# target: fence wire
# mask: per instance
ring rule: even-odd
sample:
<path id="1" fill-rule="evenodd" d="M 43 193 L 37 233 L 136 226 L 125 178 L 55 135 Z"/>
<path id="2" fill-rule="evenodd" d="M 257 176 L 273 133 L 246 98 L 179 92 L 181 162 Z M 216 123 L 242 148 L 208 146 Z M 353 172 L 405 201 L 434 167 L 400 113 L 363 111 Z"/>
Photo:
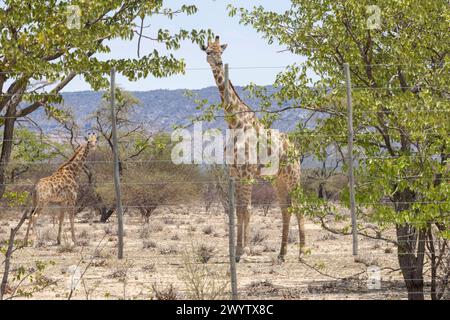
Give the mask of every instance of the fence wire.
<path id="1" fill-rule="evenodd" d="M 385 238 L 375 236 L 361 242 L 361 251 L 366 261 L 352 259 L 349 238 L 350 234 L 341 230 L 346 244 L 340 243 L 330 250 L 321 248 L 321 243 L 328 241 L 330 246 L 338 239 L 326 238 L 333 234 L 324 230 L 309 249 L 299 261 L 291 253 L 298 251 L 299 239 L 291 236 L 297 227 L 291 228 L 288 248 L 290 254 L 282 265 L 276 259 L 281 240 L 266 231 L 276 229 L 281 232 L 281 218 L 273 214 L 273 208 L 292 206 L 292 202 L 284 202 L 273 199 L 249 204 L 234 203 L 234 207 L 238 210 L 251 207 L 253 223 L 257 227 L 251 232 L 250 248 L 237 268 L 240 294 L 252 298 L 252 291 L 267 290 L 277 298 L 290 291 L 301 290 L 299 296 L 325 296 L 336 293 L 372 294 L 376 296 L 396 295 L 406 298 L 408 292 L 404 286 L 404 280 L 394 258 L 400 254 L 397 249 L 379 245 L 387 240 L 394 242 L 404 240 L 401 236 L 396 238 L 390 229 Z M 125 211 L 125 258 L 142 266 L 129 268 L 127 272 L 119 268 L 105 270 L 86 279 L 88 281 L 100 280 L 102 286 L 113 287 L 127 279 L 128 283 L 140 283 L 137 279 L 142 278 L 140 285 L 147 286 L 157 282 L 164 287 L 175 284 L 183 295 L 194 296 L 200 293 L 188 288 L 179 273 L 188 270 L 187 264 L 208 269 L 201 277 L 212 277 L 219 281 L 227 281 L 230 265 L 226 239 L 229 235 L 226 196 L 215 193 L 207 211 L 199 193 L 197 202 L 156 201 L 143 205 L 124 201 L 122 206 Z M 145 188 L 180 185 L 184 188 L 193 185 L 203 187 L 212 185 L 217 189 L 227 189 L 228 178 L 199 180 L 191 178 L 183 180 L 162 180 L 143 182 L 121 181 L 121 187 L 138 186 Z M 402 110 L 360 110 L 355 105 L 354 116 L 383 115 L 401 116 L 405 114 L 420 114 L 427 113 L 446 116 L 450 108 L 437 108 L 409 107 Z M 395 201 L 357 201 L 358 209 L 397 205 L 450 205 L 450 199 L 441 200 Z M 421 84 L 420 86 L 369 86 L 351 85 L 350 89 L 359 91 L 400 90 L 449 90 L 449 85 L 434 86 Z M 355 150 L 353 161 L 358 162 L 410 159 L 424 160 L 423 154 L 387 155 L 364 155 Z M 0 98 L 19 98 L 42 99 L 50 97 L 60 97 L 61 93 L 37 91 L 17 93 L 0 92 Z M 372 290 L 365 286 L 370 277 L 367 273 L 367 267 L 380 264 L 380 289 Z M 61 164 L 53 161 L 23 161 L 11 160 L 0 165 L 41 166 L 45 169 Z M 103 249 L 118 250 L 115 243 L 117 232 L 109 229 L 116 219 L 113 214 L 103 231 L 109 240 Z M 203 247 L 210 256 L 207 261 L 186 261 L 189 248 L 198 249 Z M 295 136 L 299 138 L 347 139 L 348 134 L 332 134 L 302 133 Z M 173 164 L 171 159 L 128 160 L 123 165 Z M 444 239 L 415 239 L 415 243 L 437 244 L 436 254 L 449 249 Z M 434 174 L 401 175 L 388 176 L 391 181 L 430 178 L 435 178 Z M 425 281 L 425 292 L 431 291 L 430 261 L 425 262 L 425 278 L 407 279 L 413 281 Z M 286 69 L 291 66 L 230 66 L 230 70 Z M 80 182 L 79 186 L 101 188 L 113 186 L 115 182 L 102 180 L 92 183 Z M 380 132 L 360 132 L 356 130 L 353 137 L 357 139 L 383 138 Z M 428 67 L 423 64 L 372 64 L 374 68 L 407 67 Z M 77 228 L 87 223 L 88 219 L 82 213 L 86 215 L 95 208 L 89 204 L 78 216 Z M 356 185 L 380 183 L 375 179 L 388 178 L 383 175 L 373 175 L 361 181 L 356 176 Z M 14 213 L 28 208 L 24 205 L 13 204 L 9 206 L 0 206 L 0 211 Z M 276 117 L 273 121 L 297 124 L 305 120 L 304 116 L 298 118 L 286 117 Z M 43 249 L 39 257 L 53 258 L 56 249 L 41 243 Z M 36 182 L 1 183 L 0 187 L 34 187 Z M 38 73 L 30 73 L 2 71 L 0 76 L 34 76 L 42 78 Z M 346 219 L 344 225 L 348 226 L 347 204 L 342 201 L 328 201 L 344 211 L 343 215 Z M 70 210 L 79 209 L 80 205 L 49 205 L 48 210 Z M 114 160 L 102 160 L 88 159 L 85 164 L 94 166 L 103 164 L 112 166 Z M 359 230 L 358 237 L 364 238 L 363 232 L 376 234 L 384 229 L 364 227 Z M 345 83 L 327 89 L 324 85 L 309 86 L 309 89 L 345 90 Z M 0 143 L 10 142 L 26 144 L 34 140 L 22 139 L 0 139 Z M 77 74 L 95 73 L 108 76 L 110 71 L 74 70 Z M 153 209 L 147 221 L 136 212 L 140 209 Z M 310 218 L 310 232 L 321 226 L 320 221 Z M 141 269 L 152 263 L 156 269 L 149 276 Z M 448 125 L 444 123 L 432 125 L 432 130 L 446 129 Z M 184 69 L 190 71 L 209 71 L 211 68 L 194 67 Z M 256 114 L 269 114 L 278 110 L 251 110 Z M 267 186 L 269 182 L 257 181 L 250 184 L 255 187 Z M 423 138 L 434 138 L 434 132 L 422 132 Z M 442 155 L 437 154 L 428 158 L 435 163 Z M 2 114 L 0 120 L 18 119 Z M 346 176 L 340 166 L 335 175 Z M 368 67 L 362 64 L 349 64 L 353 68 Z M 324 177 L 307 177 L 316 183 Z M 327 223 L 334 224 L 333 217 L 325 216 Z M 73 258 L 77 252 L 60 252 Z M 248 183 L 247 179 L 235 179 L 235 183 Z M 134 140 L 120 139 L 121 144 L 134 142 Z M 92 225 L 97 232 L 100 224 L 95 221 Z M 227 297 L 231 293 L 227 289 L 220 293 Z M 215 115 L 214 119 L 223 120 L 224 115 Z M 290 110 L 301 109 L 301 106 L 291 106 Z M 263 207 L 269 207 L 269 213 L 263 213 Z M 169 268 L 176 268 L 176 272 L 168 273 Z M 147 122 L 142 121 L 135 124 L 145 126 Z M 149 234 L 141 236 L 146 227 Z M 170 208 L 184 211 L 169 212 Z M 162 229 L 158 231 L 158 223 L 163 224 Z M 215 267 L 224 267 L 220 270 L 210 270 Z M 440 180 L 448 183 L 448 176 Z M 78 287 L 78 294 L 83 295 L 82 290 Z M 21 120 L 32 122 L 32 119 L 25 118 Z M 0 248 L 3 242 L 0 232 Z M 161 241 L 155 245 L 149 241 Z M 352 280 L 358 284 L 349 284 Z M 194 239 L 198 246 L 194 247 Z M 383 262 L 390 266 L 384 267 Z M 82 137 L 72 137 L 76 140 Z"/>

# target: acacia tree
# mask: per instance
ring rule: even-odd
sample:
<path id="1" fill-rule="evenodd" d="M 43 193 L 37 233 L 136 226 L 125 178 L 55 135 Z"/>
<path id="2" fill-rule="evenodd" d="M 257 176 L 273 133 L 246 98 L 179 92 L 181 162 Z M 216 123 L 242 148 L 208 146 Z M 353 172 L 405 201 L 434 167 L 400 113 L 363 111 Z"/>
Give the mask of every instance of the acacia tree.
<path id="1" fill-rule="evenodd" d="M 372 1 L 364 0 L 326 0 L 320 1 L 292 0 L 290 9 L 282 13 L 270 12 L 261 7 L 255 7 L 251 10 L 230 7 L 230 15 L 240 15 L 240 22 L 254 27 L 269 43 L 278 42 L 291 52 L 306 57 L 305 64 L 290 66 L 277 77 L 275 85 L 278 89 L 272 99 L 291 103 L 287 108 L 302 108 L 321 112 L 328 115 L 318 122 L 314 132 L 324 146 L 336 143 L 345 149 L 347 128 L 343 63 L 349 63 L 353 87 L 355 142 L 356 155 L 361 161 L 357 171 L 357 201 L 361 208 L 370 207 L 373 213 L 368 217 L 380 226 L 394 226 L 397 235 L 391 241 L 397 245 L 398 260 L 410 299 L 424 299 L 424 262 L 429 258 L 431 269 L 431 298 L 441 299 L 448 288 L 448 240 L 450 236 L 449 170 L 450 138 L 449 69 L 448 65 L 450 37 L 448 30 L 449 9 L 447 0 L 422 1 L 418 0 L 391 1 L 387 0 Z M 321 79 L 313 81 L 306 72 L 313 71 Z M 439 269 L 444 270 L 444 275 L 438 279 Z"/>
<path id="2" fill-rule="evenodd" d="M 108 87 L 108 75 L 112 66 L 130 80 L 135 80 L 149 76 L 163 77 L 183 71 L 185 66 L 183 60 L 177 59 L 170 53 L 162 56 L 155 50 L 136 59 L 114 59 L 100 60 L 96 55 L 110 52 L 108 41 L 115 39 L 131 40 L 135 37 L 139 37 L 139 46 L 142 39 L 164 44 L 169 52 L 178 48 L 182 40 L 187 39 L 201 44 L 207 32 L 202 30 L 181 30 L 175 34 L 163 29 L 150 29 L 144 24 L 144 20 L 163 15 L 170 19 L 174 18 L 177 14 L 196 14 L 197 8 L 192 5 L 184 5 L 178 9 L 165 8 L 162 0 L 149 1 L 139 0 L 104 0 L 92 1 L 70 0 L 59 1 L 51 0 L 4 0 L 0 5 L 0 27 L 2 31 L 0 35 L 0 126 L 3 132 L 0 159 L 0 199 L 5 191 L 5 171 L 9 163 L 13 147 L 14 131 L 17 121 L 31 114 L 40 108 L 51 110 L 53 104 L 61 101 L 60 91 L 78 75 L 82 75 L 95 91 Z"/>

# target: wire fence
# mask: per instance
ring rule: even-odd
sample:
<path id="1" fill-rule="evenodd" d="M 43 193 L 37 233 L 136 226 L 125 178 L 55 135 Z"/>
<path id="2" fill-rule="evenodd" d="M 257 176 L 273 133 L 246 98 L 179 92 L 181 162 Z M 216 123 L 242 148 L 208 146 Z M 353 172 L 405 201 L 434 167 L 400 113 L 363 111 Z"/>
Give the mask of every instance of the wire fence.
<path id="1" fill-rule="evenodd" d="M 328 213 L 308 222 L 307 232 L 313 233 L 312 248 L 304 252 L 300 260 L 291 253 L 300 247 L 300 236 L 290 231 L 287 238 L 280 241 L 277 233 L 268 230 L 280 231 L 284 224 L 270 213 L 293 205 L 294 201 L 278 200 L 273 190 L 268 193 L 258 189 L 260 201 L 243 203 L 239 194 L 233 189 L 250 185 L 255 188 L 271 185 L 268 181 L 251 181 L 227 175 L 229 166 L 221 165 L 223 177 L 210 174 L 207 178 L 199 179 L 203 172 L 179 177 L 172 159 L 125 159 L 119 164 L 125 167 L 144 165 L 133 174 L 145 179 L 145 170 L 163 164 L 169 165 L 173 171 L 171 179 L 159 177 L 149 181 L 129 181 L 120 174 L 120 181 L 113 181 L 113 163 L 119 171 L 118 159 L 88 159 L 84 162 L 93 173 L 100 166 L 112 168 L 100 180 L 79 182 L 77 186 L 100 188 L 117 187 L 123 190 L 133 187 L 139 187 L 135 194 L 142 192 L 144 204 L 127 194 L 116 194 L 113 198 L 121 198 L 121 204 L 109 203 L 110 213 L 109 222 L 102 230 L 86 213 L 97 210 L 99 203 L 85 205 L 79 214 L 77 227 L 90 221 L 90 226 L 81 233 L 92 262 L 107 265 L 102 269 L 89 265 L 91 275 L 86 281 L 99 281 L 104 288 L 117 286 L 118 282 L 124 284 L 123 297 L 142 296 L 137 290 L 148 290 L 158 284 L 163 292 L 173 284 L 178 288 L 182 297 L 194 298 L 217 297 L 299 297 L 351 294 L 383 297 L 388 295 L 403 298 L 412 293 L 407 291 L 396 258 L 398 251 L 385 243 L 397 243 L 410 235 L 396 236 L 392 230 L 385 230 L 363 220 L 362 212 L 379 206 L 388 207 L 403 205 L 432 205 L 448 209 L 450 204 L 448 197 L 408 201 L 384 199 L 378 201 L 330 199 L 324 198 L 344 220 L 338 221 Z M 425 160 L 438 164 L 446 156 L 438 153 L 425 156 L 418 149 L 416 154 L 365 154 L 351 148 L 340 154 L 335 151 L 337 161 L 355 163 L 355 168 L 348 169 L 343 165 L 336 165 L 333 172 L 308 177 L 310 183 L 321 183 L 339 175 L 347 178 L 368 161 Z M 375 115 L 434 114 L 447 115 L 450 109 L 443 106 L 438 108 L 408 107 L 401 110 L 359 110 L 350 106 L 349 111 L 337 109 L 353 123 L 353 118 Z M 349 186 L 357 191 L 364 185 L 380 183 L 380 179 L 412 182 L 425 178 L 446 183 L 450 180 L 445 175 L 437 180 L 435 172 L 414 174 L 395 173 L 388 176 L 384 174 L 362 177 L 356 176 Z M 345 133 L 327 134 L 308 132 L 297 134 L 296 138 L 351 140 L 368 139 L 379 140 L 386 137 L 380 132 L 363 132 L 356 128 Z M 372 86 L 348 85 L 344 82 L 328 90 L 347 91 L 351 100 L 352 90 L 408 90 L 425 89 L 448 90 L 449 86 L 422 85 L 418 86 Z M 103 249 L 110 253 L 123 250 L 123 258 L 132 265 L 122 263 L 116 269 L 109 267 L 99 251 L 88 243 L 96 241 L 102 232 L 109 238 Z M 0 163 L 9 167 L 22 166 L 31 167 L 30 171 L 52 172 L 62 162 L 53 160 L 12 160 Z M 46 92 L 1 93 L 0 98 L 31 98 L 36 99 L 60 96 L 60 93 Z M 0 187 L 31 189 L 37 184 L 29 179 L 15 178 L 14 182 L 2 183 Z M 243 231 L 242 210 L 254 210 L 251 224 L 258 226 L 248 235 Z M 426 139 L 435 137 L 436 130 L 449 128 L 444 122 L 426 127 L 421 135 Z M 273 257 L 283 241 L 288 241 L 289 254 L 282 264 Z M 80 209 L 80 204 L 48 204 L 48 212 Z M 412 281 L 424 281 L 425 291 L 430 292 L 432 281 L 427 260 L 425 278 L 406 278 Z M 290 66 L 255 66 L 251 67 L 230 67 L 229 70 L 286 69 Z M 0 211 L 14 213 L 28 207 L 14 203 L 0 207 Z M 297 118 L 279 116 L 275 121 L 296 124 L 306 120 L 305 114 Z M 124 210 L 123 232 L 108 228 L 122 219 L 112 213 Z M 151 194 L 163 190 L 167 185 L 170 195 L 165 199 L 145 199 Z M 415 239 L 416 244 L 422 242 L 439 246 L 446 240 L 436 239 Z M 115 151 L 121 151 L 118 144 L 135 143 L 133 139 L 122 138 L 112 146 Z M 0 139 L 0 143 L 10 142 L 27 145 L 30 139 Z M 193 186 L 198 189 L 194 201 L 187 201 L 190 195 L 187 190 Z M 329 230 L 317 231 L 325 223 L 344 240 L 339 240 Z M 0 72 L 4 76 L 31 75 L 19 72 Z M 250 110 L 243 113 L 268 114 L 271 110 Z M 241 242 L 248 241 L 244 254 L 235 251 L 241 248 Z M 379 64 L 370 67 L 396 67 L 404 65 Z M 40 256 L 51 259 L 55 252 L 51 250 Z M 186 68 L 187 71 L 203 71 L 211 68 Z M 149 209 L 148 216 L 140 216 L 137 211 Z M 0 120 L 18 119 L 2 114 Z M 39 243 L 45 248 L 45 240 L 41 233 Z M 378 267 L 374 275 L 368 271 L 370 267 Z M 223 121 L 224 115 L 214 115 L 216 120 Z M 75 70 L 80 74 L 93 72 L 90 70 Z M 323 86 L 312 86 L 308 89 L 327 89 Z M 134 123 L 143 127 L 148 123 L 141 121 Z M 96 227 L 90 237 L 88 232 L 92 226 Z M 198 285 L 204 285 L 204 292 L 199 292 Z M 107 76 L 110 72 L 105 70 L 98 73 Z M 348 67 L 367 67 L 355 64 Z M 438 250 L 449 250 L 445 245 Z M 321 248 L 321 242 L 330 248 Z M 331 170 L 332 165 L 321 169 Z M 292 110 L 302 108 L 292 105 Z M 74 258 L 77 252 L 69 252 Z M 84 295 L 79 287 L 79 296 Z M 76 141 L 81 137 L 71 137 Z"/>

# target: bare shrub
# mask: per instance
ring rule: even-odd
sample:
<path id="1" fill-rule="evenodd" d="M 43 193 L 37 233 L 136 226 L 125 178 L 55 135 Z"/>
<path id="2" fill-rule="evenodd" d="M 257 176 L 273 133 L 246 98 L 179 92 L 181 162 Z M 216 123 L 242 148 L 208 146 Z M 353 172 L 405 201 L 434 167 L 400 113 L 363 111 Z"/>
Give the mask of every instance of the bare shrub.
<path id="1" fill-rule="evenodd" d="M 150 229 L 150 226 L 146 225 L 143 225 L 139 230 L 138 236 L 142 239 L 146 239 L 150 237 L 152 233 Z"/>
<path id="2" fill-rule="evenodd" d="M 163 223 L 167 225 L 174 225 L 175 223 L 175 222 L 174 218 L 165 216 L 165 217 L 162 218 Z"/>
<path id="3" fill-rule="evenodd" d="M 202 300 L 224 299 L 229 294 L 228 290 L 229 284 L 228 278 L 225 273 L 221 278 L 218 273 L 210 271 L 206 264 L 198 264 L 198 256 L 193 247 L 192 250 L 184 255 L 184 267 L 180 277 L 183 281 L 187 289 L 189 299 Z"/>
<path id="4" fill-rule="evenodd" d="M 212 226 L 211 225 L 207 225 L 209 226 L 206 226 L 202 228 L 202 232 L 207 235 L 211 235 L 212 234 L 214 230 Z"/>
<path id="5" fill-rule="evenodd" d="M 122 280 L 123 279 L 127 276 L 127 272 L 128 270 L 124 268 L 118 268 L 114 270 L 113 271 L 113 272 L 108 275 L 107 274 L 107 278 L 116 279 Z"/>
<path id="6" fill-rule="evenodd" d="M 162 224 L 158 222 L 151 224 L 149 226 L 150 233 L 151 232 L 155 233 L 163 231 L 164 228 Z"/>
<path id="7" fill-rule="evenodd" d="M 273 245 L 269 244 L 265 244 L 263 250 L 263 252 L 276 252 L 277 250 L 277 248 Z"/>
<path id="8" fill-rule="evenodd" d="M 173 246 L 161 246 L 159 249 L 160 254 L 164 255 L 177 254 L 178 252 L 177 248 Z"/>
<path id="9" fill-rule="evenodd" d="M 57 251 L 59 252 L 57 253 L 70 253 L 75 251 L 75 246 L 74 246 L 68 242 L 65 242 L 59 246 Z"/>
<path id="10" fill-rule="evenodd" d="M 262 243 L 268 238 L 268 234 L 263 232 L 263 231 L 259 229 L 254 232 L 253 233 L 250 241 L 252 245 L 257 245 Z"/>
<path id="11" fill-rule="evenodd" d="M 334 234 L 330 233 L 328 233 L 322 236 L 322 237 L 317 240 L 321 241 L 325 241 L 332 240 L 332 241 L 337 240 L 337 238 Z"/>
<path id="12" fill-rule="evenodd" d="M 112 227 L 109 225 L 108 225 L 103 228 L 105 229 L 103 229 L 106 235 L 113 235 L 114 232 L 113 231 Z"/>
<path id="13" fill-rule="evenodd" d="M 90 235 L 88 231 L 85 229 L 80 232 L 82 233 L 79 233 L 78 238 L 89 239 L 90 239 Z"/>
<path id="14" fill-rule="evenodd" d="M 118 228 L 116 226 L 108 225 L 103 228 L 103 229 L 106 235 L 114 236 L 118 236 Z M 125 237 L 127 234 L 126 230 L 123 230 L 123 236 Z"/>
<path id="15" fill-rule="evenodd" d="M 249 296 L 259 296 L 263 293 L 277 294 L 279 290 L 271 281 L 266 279 L 266 280 L 255 281 L 250 283 L 247 287 L 247 291 Z"/>
<path id="16" fill-rule="evenodd" d="M 181 297 L 178 291 L 174 286 L 172 283 L 166 286 L 158 285 L 157 283 L 153 283 L 152 286 L 153 298 L 156 300 L 177 300 Z"/>
<path id="17" fill-rule="evenodd" d="M 214 247 L 205 244 L 201 244 L 196 250 L 197 255 L 200 262 L 202 263 L 206 263 L 211 260 L 210 259 L 214 257 L 215 253 L 216 252 Z"/>
<path id="18" fill-rule="evenodd" d="M 144 240 L 143 243 L 143 249 L 152 249 L 157 248 L 157 243 L 155 241 L 151 240 Z"/>
<path id="19" fill-rule="evenodd" d="M 86 230 L 84 230 L 79 234 L 78 239 L 78 244 L 80 244 L 82 246 L 88 246 L 90 243 L 91 237 L 88 231 Z"/>
<path id="20" fill-rule="evenodd" d="M 152 273 L 156 271 L 156 265 L 153 263 L 149 264 L 147 264 L 142 267 L 142 270 L 145 272 Z"/>

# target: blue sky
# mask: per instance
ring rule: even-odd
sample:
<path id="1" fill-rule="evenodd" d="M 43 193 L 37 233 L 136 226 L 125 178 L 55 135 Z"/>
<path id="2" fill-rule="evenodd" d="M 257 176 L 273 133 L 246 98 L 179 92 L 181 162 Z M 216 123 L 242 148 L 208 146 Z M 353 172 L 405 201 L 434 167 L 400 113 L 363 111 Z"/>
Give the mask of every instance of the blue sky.
<path id="1" fill-rule="evenodd" d="M 275 0 L 239 1 L 227 0 L 223 1 L 217 0 L 178 0 L 174 1 L 166 1 L 172 9 L 179 7 L 183 4 L 195 4 L 200 11 L 192 16 L 179 15 L 172 20 L 162 17 L 147 18 L 145 23 L 154 26 L 145 32 L 154 35 L 158 28 L 166 28 L 172 31 L 195 28 L 211 29 L 216 34 L 221 35 L 221 41 L 229 45 L 223 56 L 225 62 L 229 63 L 231 67 L 273 67 L 284 66 L 296 62 L 302 62 L 302 57 L 285 52 L 277 52 L 284 48 L 274 45 L 269 45 L 252 27 L 240 25 L 237 17 L 230 18 L 227 13 L 226 7 L 229 3 L 239 7 L 250 8 L 255 5 L 263 5 L 267 10 L 282 11 L 289 8 L 290 0 Z M 117 78 L 118 85 L 127 90 L 136 90 L 140 91 L 158 89 L 196 89 L 214 85 L 214 81 L 210 70 L 187 70 L 185 75 L 177 75 L 161 79 L 150 77 L 131 83 L 121 76 Z M 275 76 L 282 69 L 276 68 L 269 68 L 265 69 L 258 69 L 230 70 L 230 77 L 235 85 L 245 85 L 251 82 L 261 85 L 272 84 Z M 209 68 L 204 53 L 195 45 L 186 40 L 178 51 L 174 51 L 175 57 L 184 58 L 188 68 Z M 117 58 L 122 57 L 137 58 L 137 39 L 131 42 L 116 40 L 110 42 L 111 53 L 98 57 L 103 58 Z M 85 83 L 81 77 L 77 77 L 66 87 L 65 91 L 91 90 L 89 85 Z M 141 48 L 141 55 L 154 50 L 156 48 L 163 54 L 166 50 L 150 40 L 142 39 Z"/>

